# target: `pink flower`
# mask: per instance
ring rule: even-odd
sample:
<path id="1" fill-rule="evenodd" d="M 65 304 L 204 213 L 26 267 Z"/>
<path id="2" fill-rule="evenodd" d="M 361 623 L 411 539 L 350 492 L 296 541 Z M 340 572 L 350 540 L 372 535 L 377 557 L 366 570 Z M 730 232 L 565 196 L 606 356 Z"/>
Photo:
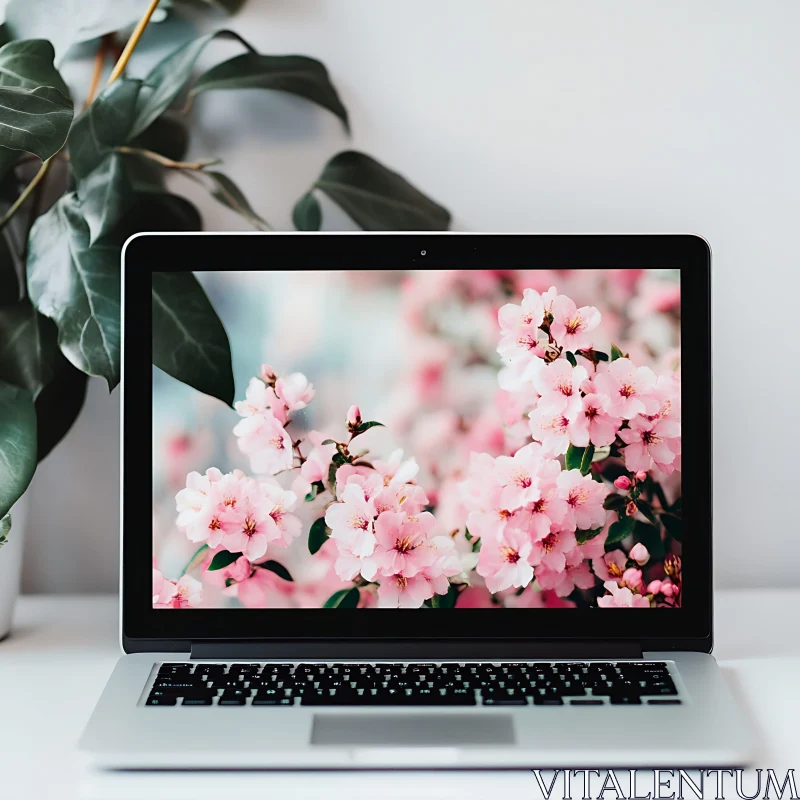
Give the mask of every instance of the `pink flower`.
<path id="1" fill-rule="evenodd" d="M 292 590 L 292 585 L 282 579 L 270 570 L 255 567 L 251 575 L 231 589 L 231 593 L 235 593 L 242 605 L 248 608 L 289 607 L 289 595 Z"/>
<path id="2" fill-rule="evenodd" d="M 629 477 L 624 475 L 620 475 L 614 482 L 615 487 L 621 490 L 626 491 L 631 487 L 632 483 Z"/>
<path id="3" fill-rule="evenodd" d="M 325 445 L 321 443 L 328 438 L 317 431 L 311 430 L 306 438 L 314 446 L 307 455 L 305 461 L 300 468 L 299 473 L 292 485 L 292 489 L 299 498 L 304 498 L 311 490 L 311 484 L 318 481 L 327 482 L 329 469 L 332 457 L 336 450 L 336 444 Z"/>
<path id="4" fill-rule="evenodd" d="M 593 480 L 590 475 L 582 475 L 579 470 L 574 469 L 562 472 L 558 477 L 557 484 L 561 494 L 567 504 L 567 512 L 564 523 L 565 528 L 572 529 L 589 530 L 601 527 L 605 524 L 606 514 L 602 504 L 609 491 L 604 485 Z"/>
<path id="5" fill-rule="evenodd" d="M 374 549 L 375 540 L 373 534 L 373 520 L 375 516 L 373 503 L 367 500 L 362 487 L 351 483 L 346 486 L 339 502 L 332 504 L 325 513 L 325 522 L 332 532 L 331 537 L 336 540 L 342 540 L 353 555 L 360 558 L 371 555 Z"/>
<path id="6" fill-rule="evenodd" d="M 647 564 L 650 559 L 650 554 L 646 547 L 640 542 L 632 548 L 628 556 L 635 561 L 641 566 Z"/>
<path id="7" fill-rule="evenodd" d="M 352 405 L 348 410 L 346 422 L 349 429 L 356 429 L 362 422 L 362 417 L 360 409 L 357 405 Z"/>
<path id="8" fill-rule="evenodd" d="M 563 572 L 567 566 L 567 556 L 576 549 L 577 543 L 574 533 L 567 531 L 556 531 L 533 543 L 532 552 L 529 559 L 532 565 L 540 569 L 540 565 L 557 573 Z"/>
<path id="9" fill-rule="evenodd" d="M 434 593 L 431 584 L 420 574 L 413 577 L 407 577 L 400 575 L 395 575 L 382 578 L 378 590 L 378 608 L 420 608 L 424 601 L 431 598 Z"/>
<path id="10" fill-rule="evenodd" d="M 624 571 L 622 576 L 621 585 L 626 586 L 631 589 L 637 591 L 643 589 L 642 571 L 635 568 L 629 568 Z"/>
<path id="11" fill-rule="evenodd" d="M 540 493 L 537 472 L 542 465 L 542 446 L 536 443 L 532 443 L 518 450 L 513 457 L 501 456 L 495 460 L 495 473 L 498 484 L 503 488 L 499 500 L 503 508 L 507 510 L 513 510 L 528 504 L 539 497 Z"/>
<path id="12" fill-rule="evenodd" d="M 511 587 L 519 588 L 528 585 L 533 578 L 533 569 L 528 560 L 533 549 L 529 538 L 523 531 L 516 529 L 508 529 L 500 537 L 490 537 L 482 541 L 476 572 L 483 577 L 490 592 L 495 593 Z"/>
<path id="13" fill-rule="evenodd" d="M 293 492 L 284 490 L 276 483 L 261 483 L 259 487 L 264 501 L 264 508 L 268 510 L 265 522 L 268 530 L 267 537 L 269 542 L 284 546 L 288 546 L 301 532 L 302 524 L 299 518 L 289 513 L 295 508 L 297 497 Z"/>
<path id="14" fill-rule="evenodd" d="M 305 375 L 296 372 L 277 379 L 275 383 L 275 393 L 282 402 L 287 411 L 290 412 L 303 409 L 314 399 L 314 385 L 309 383 Z"/>
<path id="15" fill-rule="evenodd" d="M 249 578 L 252 572 L 252 566 L 249 560 L 244 556 L 240 556 L 234 563 L 225 568 L 221 571 L 226 579 L 230 579 L 238 583 L 243 581 Z"/>
<path id="16" fill-rule="evenodd" d="M 542 298 L 538 292 L 529 288 L 524 290 L 521 305 L 507 304 L 501 307 L 498 313 L 498 322 L 503 333 L 529 330 L 534 331 L 542 324 L 544 316 L 544 307 Z"/>
<path id="17" fill-rule="evenodd" d="M 372 580 L 377 572 L 387 576 L 401 575 L 407 578 L 413 577 L 427 567 L 431 566 L 436 558 L 436 553 L 427 544 L 427 537 L 435 525 L 434 516 L 428 512 L 424 512 L 418 516 L 408 516 L 401 512 L 383 512 L 375 522 L 375 548 L 371 558 L 375 571 L 367 580 Z"/>
<path id="18" fill-rule="evenodd" d="M 374 468 L 383 478 L 384 485 L 387 486 L 407 483 L 413 480 L 419 471 L 419 466 L 414 458 L 403 461 L 403 449 L 396 449 L 391 454 L 387 462 L 377 460 L 373 461 Z"/>
<path id="19" fill-rule="evenodd" d="M 593 339 L 589 335 L 600 323 L 600 313 L 596 308 L 589 306 L 578 308 L 570 298 L 564 295 L 559 295 L 553 299 L 552 304 L 553 321 L 550 326 L 550 332 L 561 347 L 568 351 L 574 352 L 578 350 L 591 348 Z"/>
<path id="20" fill-rule="evenodd" d="M 568 417 L 574 417 L 581 409 L 581 397 L 580 388 L 582 383 L 587 380 L 588 374 L 585 368 L 581 366 L 573 368 L 569 362 L 563 359 L 558 359 L 536 372 L 533 378 L 533 387 L 541 394 L 536 407 L 546 414 L 554 414 L 561 413 Z"/>
<path id="21" fill-rule="evenodd" d="M 263 413 L 245 417 L 233 429 L 234 435 L 238 437 L 239 449 L 250 458 L 251 467 L 255 473 L 274 475 L 291 468 L 293 463 L 292 440 L 281 423 L 269 409 Z"/>
<path id="22" fill-rule="evenodd" d="M 602 608 L 649 608 L 649 601 L 645 596 L 633 594 L 629 588 L 625 587 L 620 587 L 615 581 L 607 581 L 603 585 L 610 594 L 603 597 L 598 598 L 598 606 Z"/>
<path id="23" fill-rule="evenodd" d="M 561 572 L 551 569 L 545 563 L 535 568 L 536 579 L 543 590 L 552 590 L 560 597 L 568 597 L 576 587 L 583 589 L 592 589 L 595 584 L 595 576 L 591 571 L 587 562 L 582 561 L 574 567 L 568 566 Z"/>
<path id="24" fill-rule="evenodd" d="M 608 396 L 610 400 L 606 413 L 629 420 L 639 414 L 654 413 L 658 410 L 659 402 L 653 393 L 656 383 L 656 374 L 647 367 L 637 367 L 628 358 L 619 358 L 611 363 L 606 371 L 597 373 L 593 380 L 596 392 Z"/>
<path id="25" fill-rule="evenodd" d="M 246 392 L 246 399 L 235 403 L 234 408 L 241 417 L 248 417 L 261 416 L 272 412 L 282 425 L 287 421 L 286 409 L 285 405 L 276 395 L 273 387 L 275 381 L 266 383 L 254 377 L 250 380 Z"/>
<path id="26" fill-rule="evenodd" d="M 276 538 L 274 521 L 269 514 L 270 505 L 255 493 L 234 508 L 227 509 L 221 516 L 223 531 L 222 546 L 230 552 L 240 552 L 252 562 L 262 558 L 266 553 L 270 539 Z"/>
<path id="27" fill-rule="evenodd" d="M 646 471 L 656 466 L 666 472 L 671 472 L 673 463 L 680 450 L 680 424 L 670 419 L 659 419 L 651 421 L 641 416 L 637 417 L 629 422 L 629 428 L 619 431 L 620 438 L 628 445 L 623 451 L 626 467 L 631 471 Z"/>
<path id="28" fill-rule="evenodd" d="M 177 592 L 177 588 L 175 583 L 164 578 L 161 572 L 156 569 L 152 569 L 152 576 L 153 583 L 152 590 L 153 598 L 152 602 L 154 607 L 168 607 Z"/>
<path id="29" fill-rule="evenodd" d="M 552 455 L 561 455 L 566 453 L 570 444 L 569 429 L 572 421 L 562 413 L 550 414 L 537 408 L 530 412 L 530 429 L 533 438 L 541 443 L 546 453 Z"/>
<path id="30" fill-rule="evenodd" d="M 607 396 L 590 393 L 581 398 L 581 408 L 572 416 L 569 428 L 569 436 L 572 444 L 578 447 L 585 447 L 590 443 L 598 447 L 606 446 L 612 444 L 622 423 L 621 419 L 605 412 L 610 402 Z"/>
<path id="31" fill-rule="evenodd" d="M 223 477 L 218 469 L 210 468 L 204 476 L 196 472 L 189 473 L 186 478 L 186 488 L 179 491 L 176 496 L 176 507 L 178 514 L 176 526 L 184 532 L 191 542 L 208 542 L 210 547 L 217 547 L 222 537 L 220 516 L 221 510 L 211 487 Z"/>
<path id="32" fill-rule="evenodd" d="M 627 557 L 621 550 L 613 550 L 603 554 L 602 557 L 594 557 L 592 561 L 592 568 L 596 575 L 603 581 L 618 581 L 623 574 L 626 567 Z"/>
<path id="33" fill-rule="evenodd" d="M 154 570 L 154 608 L 181 608 L 196 607 L 202 604 L 203 596 L 201 583 L 188 575 L 184 575 L 175 583 L 165 580 L 157 599 L 155 593 L 156 575 Z"/>

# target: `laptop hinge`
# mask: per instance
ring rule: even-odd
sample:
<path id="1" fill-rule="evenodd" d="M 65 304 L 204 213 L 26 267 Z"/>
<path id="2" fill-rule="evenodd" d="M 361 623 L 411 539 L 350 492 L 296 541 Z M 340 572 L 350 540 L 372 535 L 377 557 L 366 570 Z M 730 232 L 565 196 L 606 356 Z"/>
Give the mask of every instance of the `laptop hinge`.
<path id="1" fill-rule="evenodd" d="M 223 660 L 242 659 L 264 660 L 269 659 L 297 660 L 308 659 L 343 660 L 455 660 L 576 659 L 593 659 L 642 658 L 642 646 L 636 641 L 569 640 L 535 641 L 460 640 L 440 641 L 412 640 L 407 641 L 345 640 L 327 641 L 315 640 L 223 641 L 192 641 L 190 658 Z"/>

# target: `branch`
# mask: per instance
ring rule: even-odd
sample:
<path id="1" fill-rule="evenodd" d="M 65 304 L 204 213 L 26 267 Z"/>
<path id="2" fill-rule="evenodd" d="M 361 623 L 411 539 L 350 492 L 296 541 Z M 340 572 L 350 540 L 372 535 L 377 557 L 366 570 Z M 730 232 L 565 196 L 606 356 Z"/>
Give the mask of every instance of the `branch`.
<path id="1" fill-rule="evenodd" d="M 119 78 L 126 66 L 143 33 L 160 1 L 161 0 L 151 0 L 148 8 L 131 35 L 109 77 L 108 82 L 109 85 Z"/>
<path id="2" fill-rule="evenodd" d="M 37 186 L 46 176 L 53 158 L 50 158 L 43 162 L 39 170 L 30 182 L 0 221 L 0 230 L 2 230 L 31 194 Z"/>
<path id="3" fill-rule="evenodd" d="M 222 159 L 207 159 L 190 162 L 176 161 L 151 150 L 123 145 L 115 148 L 118 152 L 125 154 L 136 155 L 148 158 L 168 168 L 200 171 L 210 166 L 220 163 Z"/>
<path id="4" fill-rule="evenodd" d="M 106 58 L 112 47 L 113 39 L 113 33 L 103 35 L 95 57 L 93 72 L 90 85 L 83 108 L 85 109 L 89 107 L 96 96 L 103 70 Z"/>

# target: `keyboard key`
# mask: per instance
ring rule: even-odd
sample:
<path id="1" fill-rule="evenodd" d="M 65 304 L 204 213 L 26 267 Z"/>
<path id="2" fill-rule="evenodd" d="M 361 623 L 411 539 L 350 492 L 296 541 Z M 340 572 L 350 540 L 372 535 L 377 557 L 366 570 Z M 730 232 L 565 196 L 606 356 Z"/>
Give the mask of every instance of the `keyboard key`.
<path id="1" fill-rule="evenodd" d="M 176 697 L 156 697 L 150 696 L 146 702 L 146 705 L 151 706 L 172 706 L 176 705 L 177 701 Z"/>
<path id="2" fill-rule="evenodd" d="M 653 705 L 677 705 L 682 704 L 682 701 L 679 699 L 648 699 L 646 704 Z"/>
<path id="3" fill-rule="evenodd" d="M 244 696 L 240 696 L 236 697 L 220 697 L 218 701 L 218 706 L 238 706 L 245 705 L 246 701 Z"/>
<path id="4" fill-rule="evenodd" d="M 539 696 L 534 696 L 533 701 L 534 705 L 555 706 L 563 705 L 563 701 L 561 697 L 555 696 L 541 695 Z"/>
<path id="5" fill-rule="evenodd" d="M 251 706 L 290 706 L 294 704 L 294 697 L 282 697 L 272 696 L 266 697 L 257 695 L 252 698 Z"/>
<path id="6" fill-rule="evenodd" d="M 610 694 L 610 703 L 614 705 L 640 705 L 642 702 L 639 696 L 626 695 Z"/>
<path id="7" fill-rule="evenodd" d="M 600 706 L 605 705 L 603 701 L 599 699 L 574 699 L 570 701 L 570 705 L 583 706 Z"/>
<path id="8" fill-rule="evenodd" d="M 483 705 L 504 706 L 523 706 L 528 705 L 527 698 L 523 696 L 517 697 L 495 697 L 491 696 L 489 697 L 483 697 L 482 700 Z"/>
<path id="9" fill-rule="evenodd" d="M 212 705 L 212 695 L 191 695 L 183 698 L 182 705 L 193 706 L 203 706 Z"/>

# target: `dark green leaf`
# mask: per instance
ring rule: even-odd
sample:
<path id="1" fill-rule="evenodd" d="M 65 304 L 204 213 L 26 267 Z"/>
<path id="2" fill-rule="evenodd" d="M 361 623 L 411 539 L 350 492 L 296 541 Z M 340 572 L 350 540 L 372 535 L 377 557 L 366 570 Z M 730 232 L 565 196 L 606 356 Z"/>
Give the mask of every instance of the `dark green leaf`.
<path id="1" fill-rule="evenodd" d="M 242 556 L 242 552 L 237 552 L 233 553 L 228 551 L 219 551 L 213 558 L 206 571 L 216 571 L 231 565 Z"/>
<path id="2" fill-rule="evenodd" d="M 603 507 L 608 510 L 614 510 L 618 511 L 622 509 L 626 506 L 628 501 L 626 496 L 617 494 L 613 492 L 607 495 L 603 503 Z"/>
<path id="3" fill-rule="evenodd" d="M 599 351 L 593 351 L 595 358 L 599 362 L 609 361 L 609 356 L 605 352 Z"/>
<path id="4" fill-rule="evenodd" d="M 356 608 L 360 598 L 359 589 L 355 588 L 340 590 L 336 592 L 323 603 L 323 608 Z"/>
<path id="5" fill-rule="evenodd" d="M 602 532 L 603 526 L 593 529 L 576 530 L 575 534 L 578 545 L 584 544 L 594 538 Z"/>
<path id="6" fill-rule="evenodd" d="M 1 230 L 0 233 L 0 309 L 4 306 L 16 304 L 20 298 L 20 288 L 19 279 L 13 255 L 8 243 L 8 239 Z"/>
<path id="7" fill-rule="evenodd" d="M 458 595 L 459 594 L 458 589 L 454 584 L 450 584 L 447 593 L 443 595 L 434 595 L 431 599 L 431 608 L 452 608 L 455 606 Z"/>
<path id="8" fill-rule="evenodd" d="M 65 143 L 73 117 L 72 101 L 55 88 L 43 86 L 32 89 L 10 86 L 0 86 L 0 147 L 11 150 L 31 152 L 44 161 L 57 153 Z"/>
<path id="9" fill-rule="evenodd" d="M 12 519 L 10 514 L 8 514 L 1 518 L 0 519 L 0 547 L 7 543 L 11 527 Z"/>
<path id="10" fill-rule="evenodd" d="M 662 514 L 660 518 L 662 523 L 669 535 L 677 541 L 682 541 L 682 519 L 670 514 Z"/>
<path id="11" fill-rule="evenodd" d="M 175 161 L 182 161 L 187 153 L 189 142 L 189 131 L 185 124 L 179 119 L 168 114 L 164 114 L 159 117 L 144 131 L 129 142 L 130 146 L 155 152 Z"/>
<path id="12" fill-rule="evenodd" d="M 301 197 L 294 206 L 293 213 L 293 222 L 296 229 L 300 231 L 319 231 L 322 221 L 322 212 L 319 204 L 313 194 L 309 192 Z"/>
<path id="13" fill-rule="evenodd" d="M 606 545 L 614 544 L 619 542 L 628 536 L 633 530 L 635 522 L 634 517 L 629 517 L 623 514 L 619 519 L 610 526 L 608 535 L 606 541 Z"/>
<path id="14" fill-rule="evenodd" d="M 77 193 L 80 201 L 81 211 L 90 231 L 90 244 L 114 231 L 122 219 L 135 203 L 136 199 L 127 168 L 127 157 L 115 151 L 107 154 L 96 168 L 77 184 Z"/>
<path id="15" fill-rule="evenodd" d="M 37 457 L 39 461 L 45 458 L 71 428 L 80 413 L 85 398 L 87 383 L 87 375 L 76 368 L 60 353 L 53 377 L 38 395 L 35 404 L 37 419 Z"/>
<path id="16" fill-rule="evenodd" d="M 181 577 L 192 570 L 196 566 L 204 560 L 200 558 L 209 548 L 208 544 L 202 544 L 195 552 L 189 560 L 181 573 Z"/>
<path id="17" fill-rule="evenodd" d="M 329 467 L 328 472 L 328 480 L 332 494 L 336 497 L 336 473 L 340 465 L 333 460 Z"/>
<path id="18" fill-rule="evenodd" d="M 121 222 L 114 235 L 115 241 L 122 242 L 135 233 L 146 231 L 197 231 L 202 229 L 202 221 L 196 207 L 182 196 L 166 193 L 145 192 L 136 194 L 134 205 Z"/>
<path id="19" fill-rule="evenodd" d="M 264 55 L 254 52 L 247 52 L 219 64 L 200 76 L 190 92 L 190 98 L 202 92 L 217 89 L 264 89 L 278 91 L 301 97 L 325 108 L 335 114 L 348 128 L 348 114 L 340 99 L 324 65 L 316 59 L 297 55 L 279 56 Z"/>
<path id="20" fill-rule="evenodd" d="M 370 429 L 374 427 L 385 427 L 385 424 L 375 421 L 367 421 L 361 423 L 352 434 L 352 439 L 364 433 Z"/>
<path id="21" fill-rule="evenodd" d="M 34 473 L 37 461 L 36 426 L 36 415 L 32 398 L 28 391 L 0 380 L 0 520 L 4 517 L 26 489 Z"/>
<path id="22" fill-rule="evenodd" d="M 325 193 L 338 205 L 364 230 L 445 230 L 449 228 L 451 218 L 449 212 L 414 187 L 404 178 L 363 153 L 352 151 L 345 151 L 333 157 L 326 165 L 314 186 Z"/>
<path id="23" fill-rule="evenodd" d="M 593 444 L 590 443 L 585 449 L 581 459 L 580 470 L 583 475 L 589 474 L 595 449 Z"/>
<path id="24" fill-rule="evenodd" d="M 217 171 L 203 170 L 203 174 L 212 180 L 214 187 L 211 193 L 214 198 L 243 217 L 258 230 L 266 231 L 271 229 L 268 223 L 254 211 L 247 199 L 235 183 L 226 175 Z"/>
<path id="25" fill-rule="evenodd" d="M 32 89 L 42 86 L 48 86 L 58 90 L 66 99 L 70 97 L 69 89 L 54 64 L 55 53 L 51 43 L 43 39 L 28 39 L 23 41 L 12 41 L 0 48 L 0 86 L 9 86 L 27 89 Z"/>
<path id="26" fill-rule="evenodd" d="M 59 346 L 70 362 L 87 374 L 105 377 L 111 389 L 119 382 L 120 336 L 120 251 L 118 247 L 100 242 L 90 246 L 88 226 L 80 213 L 75 193 L 67 193 L 34 224 L 30 237 L 27 267 L 29 292 L 32 302 L 41 313 L 55 321 L 59 331 Z"/>
<path id="27" fill-rule="evenodd" d="M 611 347 L 611 360 L 612 362 L 620 358 L 625 357 L 623 353 L 616 345 L 612 344 Z"/>
<path id="28" fill-rule="evenodd" d="M 201 286 L 191 272 L 160 273 L 152 273 L 152 299 L 153 307 L 152 324 L 153 364 L 178 380 L 232 405 L 234 397 L 234 384 L 229 341 L 224 328 Z"/>
<path id="29" fill-rule="evenodd" d="M 336 452 L 332 457 L 332 461 L 335 465 L 340 466 L 348 462 L 348 459 L 340 452 Z"/>
<path id="30" fill-rule="evenodd" d="M 0 378 L 17 386 L 27 389 L 35 400 L 54 375 L 57 364 L 62 357 L 58 346 L 57 329 L 53 322 L 37 312 L 28 300 L 23 300 L 12 306 L 0 307 Z"/>
<path id="31" fill-rule="evenodd" d="M 566 358 L 573 368 L 577 366 L 577 361 L 574 354 L 571 352 L 567 351 L 565 355 L 566 355 Z"/>
<path id="32" fill-rule="evenodd" d="M 666 548 L 661 536 L 659 528 L 653 526 L 642 522 L 636 522 L 633 533 L 635 541 L 639 542 L 645 546 L 650 554 L 651 558 L 656 561 L 663 559 L 666 554 Z"/>
<path id="33" fill-rule="evenodd" d="M 247 0 L 193 0 L 198 4 L 216 8 L 228 14 L 232 15 L 236 13 L 242 8 L 246 1 Z"/>
<path id="34" fill-rule="evenodd" d="M 652 524 L 658 526 L 658 521 L 649 502 L 640 498 L 635 501 L 635 503 L 638 509 Z"/>
<path id="35" fill-rule="evenodd" d="M 316 481 L 311 484 L 311 489 L 306 495 L 304 499 L 305 502 L 309 502 L 313 501 L 317 497 L 319 493 L 325 490 L 325 486 L 321 480 L 320 481 Z"/>
<path id="36" fill-rule="evenodd" d="M 338 444 L 335 440 L 329 439 L 327 439 L 322 441 L 322 445 L 329 445 L 334 444 L 334 445 Z"/>
<path id="37" fill-rule="evenodd" d="M 325 523 L 324 516 L 316 520 L 311 526 L 308 539 L 308 550 L 312 555 L 316 554 L 329 538 L 330 532 Z"/>
<path id="38" fill-rule="evenodd" d="M 92 0 L 88 2 L 66 2 L 62 0 L 10 0 L 6 10 L 6 21 L 13 39 L 47 39 L 54 44 L 59 60 L 64 56 L 71 45 L 95 39 L 105 34 L 122 30 L 132 25 L 140 19 L 147 7 L 147 0 Z"/>
<path id="39" fill-rule="evenodd" d="M 293 578 L 287 569 L 281 564 L 272 560 L 270 560 L 257 565 L 259 567 L 272 572 L 285 581 L 293 582 Z"/>
<path id="40" fill-rule="evenodd" d="M 565 465 L 568 470 L 575 469 L 580 469 L 586 448 L 576 447 L 570 444 L 565 457 Z"/>
<path id="41" fill-rule="evenodd" d="M 188 80 L 199 56 L 210 41 L 218 37 L 232 38 L 242 43 L 248 50 L 252 50 L 251 46 L 237 34 L 231 31 L 219 31 L 198 38 L 175 50 L 158 63 L 144 79 L 139 96 L 136 119 L 130 134 L 131 138 L 136 137 L 150 126 L 172 103 L 178 96 Z"/>

